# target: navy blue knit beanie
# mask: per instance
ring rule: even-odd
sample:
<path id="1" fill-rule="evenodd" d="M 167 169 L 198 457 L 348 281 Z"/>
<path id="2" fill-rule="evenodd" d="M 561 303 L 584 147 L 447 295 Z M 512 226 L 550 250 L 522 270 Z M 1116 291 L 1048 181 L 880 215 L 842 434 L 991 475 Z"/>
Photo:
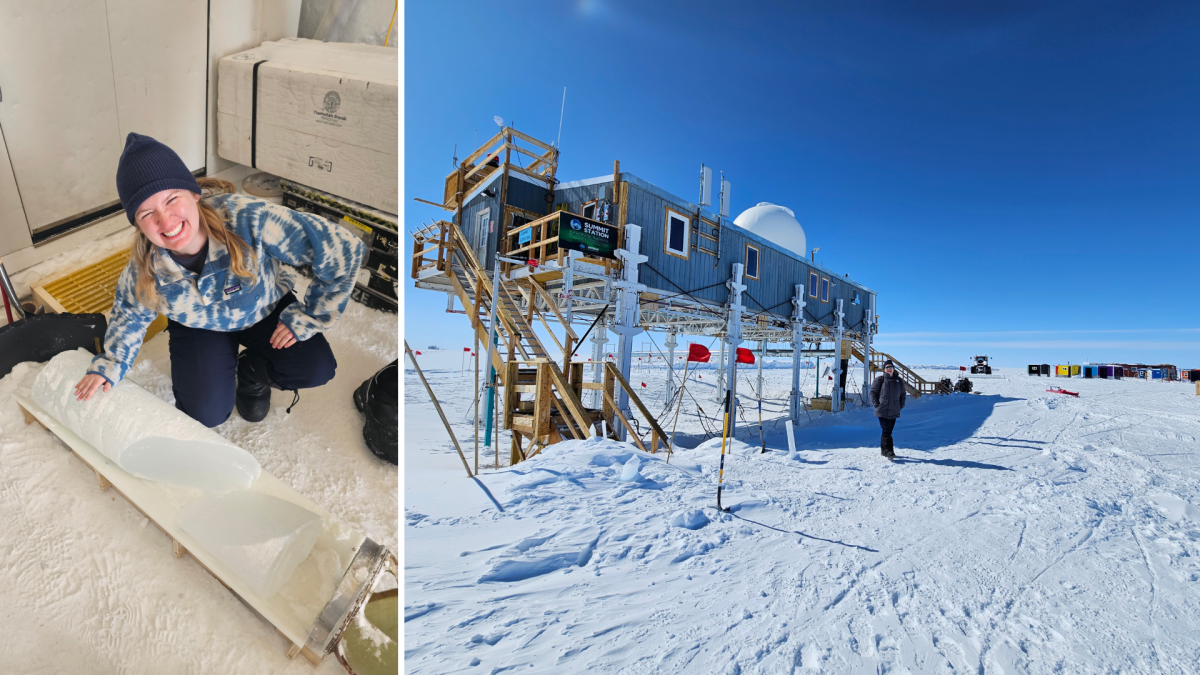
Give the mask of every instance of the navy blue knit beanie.
<path id="1" fill-rule="evenodd" d="M 117 188 L 121 204 L 125 210 L 130 223 L 136 225 L 135 212 L 147 198 L 162 190 L 173 189 L 186 189 L 198 194 L 203 194 L 195 178 L 178 155 L 167 146 L 148 136 L 129 132 L 119 163 L 116 176 Z"/>

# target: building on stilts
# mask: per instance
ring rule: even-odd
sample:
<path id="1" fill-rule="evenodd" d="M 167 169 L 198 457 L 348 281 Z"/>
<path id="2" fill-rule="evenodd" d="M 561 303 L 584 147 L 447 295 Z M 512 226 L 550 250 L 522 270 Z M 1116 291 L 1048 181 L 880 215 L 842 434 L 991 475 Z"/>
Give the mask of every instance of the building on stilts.
<path id="1" fill-rule="evenodd" d="M 865 363 L 859 396 L 866 396 L 872 376 L 888 358 L 896 363 L 911 395 L 948 393 L 940 383 L 926 381 L 889 355 L 876 352 L 870 343 L 878 328 L 875 291 L 808 258 L 803 230 L 787 208 L 761 203 L 731 221 L 728 216 L 730 182 L 720 179 L 716 212 L 711 210 L 711 170 L 702 167 L 698 204 L 673 194 L 614 165 L 612 174 L 584 180 L 559 181 L 557 148 L 506 126 L 447 175 L 441 203 L 417 199 L 445 210 L 449 216 L 415 231 L 411 270 L 417 288 L 445 292 L 460 303 L 481 342 L 494 341 L 496 419 L 512 433 L 511 459 L 515 463 L 560 440 L 589 437 L 601 428 L 652 453 L 665 448 L 669 439 L 628 382 L 636 337 L 644 331 L 665 333 L 669 362 L 674 366 L 677 335 L 718 337 L 726 354 L 721 386 L 736 395 L 736 348 L 790 343 L 793 362 L 789 415 L 797 423 L 807 404 L 799 392 L 803 353 L 827 350 L 834 355 L 834 375 L 824 409 L 843 411 L 849 362 Z M 610 331 L 617 337 L 617 352 L 604 352 Z M 551 344 L 539 337 L 533 326 L 541 325 Z M 647 426 L 636 421 L 635 408 Z"/>

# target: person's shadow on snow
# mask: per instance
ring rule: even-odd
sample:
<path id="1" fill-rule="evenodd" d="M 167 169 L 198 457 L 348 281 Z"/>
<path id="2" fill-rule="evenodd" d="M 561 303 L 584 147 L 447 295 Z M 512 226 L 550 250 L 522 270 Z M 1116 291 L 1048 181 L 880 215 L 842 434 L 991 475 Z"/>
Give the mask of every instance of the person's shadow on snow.
<path id="1" fill-rule="evenodd" d="M 960 468 L 998 470 L 1011 471 L 1011 468 L 999 465 L 969 461 L 964 460 L 915 458 L 903 456 L 898 456 L 891 460 L 897 463 L 918 463 L 933 464 Z"/>

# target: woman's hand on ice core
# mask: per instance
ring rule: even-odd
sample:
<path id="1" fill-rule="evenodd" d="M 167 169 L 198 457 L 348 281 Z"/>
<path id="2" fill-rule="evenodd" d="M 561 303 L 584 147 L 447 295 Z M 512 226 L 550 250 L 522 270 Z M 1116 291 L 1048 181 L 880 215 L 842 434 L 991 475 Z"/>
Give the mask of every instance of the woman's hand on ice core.
<path id="1" fill-rule="evenodd" d="M 85 375 L 75 387 L 76 400 L 87 401 L 102 387 L 104 392 L 109 392 L 112 386 L 103 376 L 94 373 Z"/>
<path id="2" fill-rule="evenodd" d="M 289 347 L 296 343 L 296 339 L 294 335 L 286 325 L 280 322 L 274 332 L 270 339 L 270 343 L 273 348 L 279 349 Z"/>

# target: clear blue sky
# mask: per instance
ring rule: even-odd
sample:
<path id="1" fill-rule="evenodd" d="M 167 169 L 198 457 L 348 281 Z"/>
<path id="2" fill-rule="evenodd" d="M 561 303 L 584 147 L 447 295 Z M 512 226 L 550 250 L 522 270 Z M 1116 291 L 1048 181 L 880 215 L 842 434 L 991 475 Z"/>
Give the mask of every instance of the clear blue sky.
<path id="1" fill-rule="evenodd" d="M 694 200 L 700 163 L 722 170 L 733 185 L 732 214 L 765 200 L 793 208 L 821 262 L 877 290 L 882 347 L 905 362 L 963 364 L 975 353 L 991 354 L 1000 366 L 1085 361 L 1167 362 L 1200 367 L 1200 303 L 1197 299 L 1200 204 L 1200 2 L 1142 8 L 1142 3 L 1005 3 L 1002 9 L 955 1 L 900 9 L 910 3 L 590 2 L 407 2 L 405 6 L 405 226 L 409 231 L 446 213 L 410 200 L 417 197 L 439 201 L 455 143 L 461 158 L 497 131 L 494 115 L 545 141 L 556 139 L 563 86 L 568 87 L 558 177 L 569 181 L 611 173 L 614 158 L 627 170 L 680 196 Z M 466 317 L 445 313 L 445 295 L 415 290 L 407 279 L 405 336 L 414 347 L 435 343 L 455 349 L 470 343 Z"/>

